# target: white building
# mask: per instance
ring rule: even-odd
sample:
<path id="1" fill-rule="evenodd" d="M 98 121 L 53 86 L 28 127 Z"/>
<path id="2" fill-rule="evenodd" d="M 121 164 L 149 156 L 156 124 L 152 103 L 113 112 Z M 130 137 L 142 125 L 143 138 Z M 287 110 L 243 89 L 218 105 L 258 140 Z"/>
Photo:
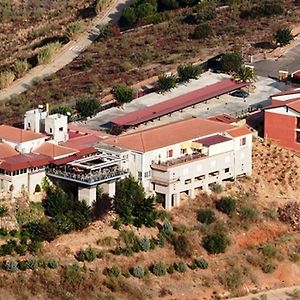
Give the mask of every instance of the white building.
<path id="1" fill-rule="evenodd" d="M 211 185 L 230 179 L 234 179 L 238 176 L 251 175 L 252 167 L 252 132 L 245 127 L 239 127 L 214 121 L 197 118 L 189 119 L 107 139 L 103 142 L 111 145 L 130 150 L 129 161 L 129 169 L 132 175 L 143 183 L 146 192 L 157 192 L 164 200 L 165 208 L 169 209 L 180 204 L 180 193 L 186 192 L 192 199 L 199 190 L 207 191 Z"/>

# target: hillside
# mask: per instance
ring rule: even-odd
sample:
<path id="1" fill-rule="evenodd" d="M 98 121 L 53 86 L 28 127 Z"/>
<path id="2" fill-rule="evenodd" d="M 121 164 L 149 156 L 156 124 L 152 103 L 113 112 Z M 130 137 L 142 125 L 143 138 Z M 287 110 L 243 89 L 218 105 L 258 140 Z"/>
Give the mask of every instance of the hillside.
<path id="1" fill-rule="evenodd" d="M 37 255 L 41 262 L 47 258 L 58 258 L 60 266 L 54 270 L 43 267 L 9 273 L 1 270 L 0 292 L 1 298 L 14 299 L 84 299 L 88 293 L 90 299 L 217 299 L 224 295 L 243 295 L 250 291 L 257 291 L 277 287 L 299 284 L 300 262 L 300 246 L 299 233 L 292 230 L 290 226 L 279 221 L 277 209 L 289 201 L 299 201 L 299 179 L 296 173 L 299 168 L 299 158 L 294 154 L 275 145 L 255 141 L 253 156 L 254 163 L 253 176 L 249 178 L 243 178 L 235 182 L 228 182 L 222 192 L 215 192 L 210 195 L 202 194 L 192 201 L 186 201 L 181 207 L 174 209 L 170 213 L 160 213 L 161 219 L 169 218 L 173 227 L 173 233 L 163 242 L 161 235 L 158 242 L 147 248 L 146 244 L 137 252 L 134 239 L 142 240 L 145 236 L 150 239 L 157 238 L 162 230 L 161 226 L 150 228 L 143 227 L 139 229 L 132 226 L 123 226 L 118 230 L 112 228 L 111 222 L 116 217 L 110 213 L 102 220 L 93 222 L 90 226 L 82 231 L 63 235 L 49 243 L 44 242 L 44 247 Z M 210 254 L 202 247 L 203 236 L 221 231 L 230 238 L 230 243 L 223 254 Z M 228 215 L 216 209 L 216 201 L 225 196 L 236 200 L 236 210 Z M 91 262 L 87 261 L 76 263 L 76 253 L 90 246 L 102 253 Z M 197 219 L 197 211 L 201 208 L 211 209 L 217 220 L 210 224 L 201 224 Z M 169 268 L 167 273 L 161 276 L 154 276 L 152 266 L 160 261 Z M 141 279 L 132 276 L 132 268 L 138 266 L 149 269 Z M 187 270 L 179 267 L 179 260 L 188 264 Z M 183 236 L 188 244 L 178 242 L 178 236 Z M 283 182 L 281 191 L 276 189 L 278 180 Z M 105 275 L 104 269 L 115 267 L 107 271 L 111 275 Z M 169 266 L 176 262 L 175 271 Z M 274 176 L 269 175 L 271 170 L 276 171 Z M 29 255 L 18 257 L 23 261 Z M 2 261 L 8 260 L 10 256 L 5 256 Z M 277 160 L 272 159 L 272 155 L 277 155 Z M 118 277 L 117 269 L 122 272 Z M 158 223 L 165 224 L 165 220 Z M 199 265 L 192 262 L 196 260 Z"/>
<path id="2" fill-rule="evenodd" d="M 220 7 L 213 11 L 213 16 L 206 15 L 206 7 L 188 7 L 160 12 L 149 19 L 140 20 L 134 29 L 121 32 L 118 26 L 104 28 L 98 40 L 68 66 L 48 78 L 36 80 L 35 86 L 25 93 L 0 104 L 0 120 L 11 123 L 18 122 L 21 115 L 27 110 L 42 103 L 50 103 L 51 107 L 61 105 L 74 106 L 75 101 L 79 98 L 86 95 L 101 100 L 110 90 L 114 84 L 122 82 L 130 85 L 153 76 L 157 76 L 168 71 L 174 71 L 179 64 L 199 61 L 203 61 L 215 55 L 230 51 L 236 51 L 241 53 L 247 61 L 250 55 L 272 50 L 275 46 L 272 42 L 274 32 L 280 27 L 292 27 L 299 23 L 300 16 L 295 1 L 282 1 L 284 9 L 282 13 L 273 15 L 267 11 L 268 16 L 244 16 L 249 6 L 236 5 Z M 208 36 L 195 38 L 194 34 L 197 27 L 204 24 L 208 25 Z M 193 19 L 195 15 L 200 15 L 197 20 Z M 254 9 L 259 1 L 253 4 Z"/>

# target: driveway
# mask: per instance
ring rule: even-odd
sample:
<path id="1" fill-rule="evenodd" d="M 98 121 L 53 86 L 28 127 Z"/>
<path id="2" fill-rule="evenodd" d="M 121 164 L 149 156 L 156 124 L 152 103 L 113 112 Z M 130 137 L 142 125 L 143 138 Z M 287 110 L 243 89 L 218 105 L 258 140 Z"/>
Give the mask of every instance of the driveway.
<path id="1" fill-rule="evenodd" d="M 99 33 L 98 29 L 95 26 L 98 24 L 105 24 L 110 23 L 117 22 L 124 8 L 130 4 L 133 0 L 115 0 L 109 8 L 104 12 L 93 20 L 92 25 L 84 31 L 76 41 L 72 41 L 65 45 L 63 47 L 59 53 L 55 57 L 53 61 L 46 65 L 38 66 L 32 69 L 23 77 L 13 82 L 13 84 L 9 87 L 0 91 L 0 100 L 3 100 L 12 96 L 13 95 L 20 94 L 30 88 L 36 79 L 45 77 L 50 75 L 56 72 L 64 67 L 71 62 L 82 52 L 88 47 L 92 44 L 92 43 L 97 37 Z"/>
<path id="2" fill-rule="evenodd" d="M 287 71 L 291 73 L 297 70 L 300 70 L 300 44 L 291 49 L 278 59 L 277 60 L 267 59 L 256 62 L 252 64 L 254 65 L 256 74 L 262 76 L 276 78 L 278 78 L 278 71 L 281 70 Z"/>

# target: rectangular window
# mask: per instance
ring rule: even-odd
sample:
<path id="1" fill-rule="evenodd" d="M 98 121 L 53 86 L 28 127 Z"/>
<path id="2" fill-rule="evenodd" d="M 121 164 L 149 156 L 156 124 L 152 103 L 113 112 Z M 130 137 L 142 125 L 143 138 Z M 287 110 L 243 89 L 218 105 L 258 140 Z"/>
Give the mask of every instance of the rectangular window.
<path id="1" fill-rule="evenodd" d="M 181 149 L 181 154 L 186 154 L 187 153 L 187 149 L 185 148 L 183 149 Z"/>
<path id="2" fill-rule="evenodd" d="M 245 137 L 241 139 L 240 142 L 240 146 L 242 146 L 246 145 L 246 137 Z"/>
<path id="3" fill-rule="evenodd" d="M 52 133 L 52 128 L 50 128 L 50 133 Z"/>
<path id="4" fill-rule="evenodd" d="M 144 173 L 144 177 L 147 178 L 151 176 L 151 171 L 146 172 Z"/>
<path id="5" fill-rule="evenodd" d="M 225 173 L 229 173 L 230 169 L 229 168 L 225 168 L 224 171 Z"/>
<path id="6" fill-rule="evenodd" d="M 186 179 L 185 182 L 185 184 L 190 184 L 191 183 L 191 179 Z"/>
<path id="7" fill-rule="evenodd" d="M 173 150 L 171 149 L 167 151 L 167 157 L 169 158 L 173 157 Z"/>
<path id="8" fill-rule="evenodd" d="M 26 127 L 30 128 L 30 123 L 28 121 L 28 126 Z"/>
<path id="9" fill-rule="evenodd" d="M 300 132 L 297 131 L 296 134 L 296 142 L 299 143 L 300 143 Z"/>
<path id="10" fill-rule="evenodd" d="M 63 127 L 60 127 L 59 130 L 61 133 L 63 131 Z"/>
<path id="11" fill-rule="evenodd" d="M 141 180 L 142 180 L 142 172 L 138 172 L 138 179 Z"/>
<path id="12" fill-rule="evenodd" d="M 195 177 L 195 181 L 200 181 L 205 179 L 205 175 L 202 175 Z"/>

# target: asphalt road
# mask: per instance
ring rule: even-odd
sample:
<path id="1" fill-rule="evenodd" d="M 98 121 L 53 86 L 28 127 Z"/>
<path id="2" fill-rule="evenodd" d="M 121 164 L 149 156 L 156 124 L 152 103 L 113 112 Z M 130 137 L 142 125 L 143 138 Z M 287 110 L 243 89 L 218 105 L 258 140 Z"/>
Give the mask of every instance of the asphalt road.
<path id="1" fill-rule="evenodd" d="M 274 78 L 278 78 L 278 71 L 280 70 L 287 71 L 291 73 L 295 71 L 300 70 L 300 44 L 299 44 L 284 54 L 279 59 L 275 60 L 269 59 L 258 61 L 253 64 L 254 65 L 256 74 L 260 76 L 270 77 Z"/>
<path id="2" fill-rule="evenodd" d="M 116 0 L 107 10 L 93 20 L 93 24 L 82 33 L 77 40 L 69 42 L 68 44 L 64 45 L 60 52 L 57 54 L 52 62 L 44 66 L 38 66 L 32 69 L 23 77 L 15 81 L 11 86 L 0 91 L 0 100 L 3 100 L 12 96 L 13 95 L 20 94 L 30 88 L 35 80 L 48 76 L 56 72 L 64 67 L 71 62 L 82 52 L 95 40 L 99 33 L 98 29 L 95 26 L 98 24 L 105 24 L 115 22 L 117 22 L 124 8 L 130 4 L 132 0 Z"/>

